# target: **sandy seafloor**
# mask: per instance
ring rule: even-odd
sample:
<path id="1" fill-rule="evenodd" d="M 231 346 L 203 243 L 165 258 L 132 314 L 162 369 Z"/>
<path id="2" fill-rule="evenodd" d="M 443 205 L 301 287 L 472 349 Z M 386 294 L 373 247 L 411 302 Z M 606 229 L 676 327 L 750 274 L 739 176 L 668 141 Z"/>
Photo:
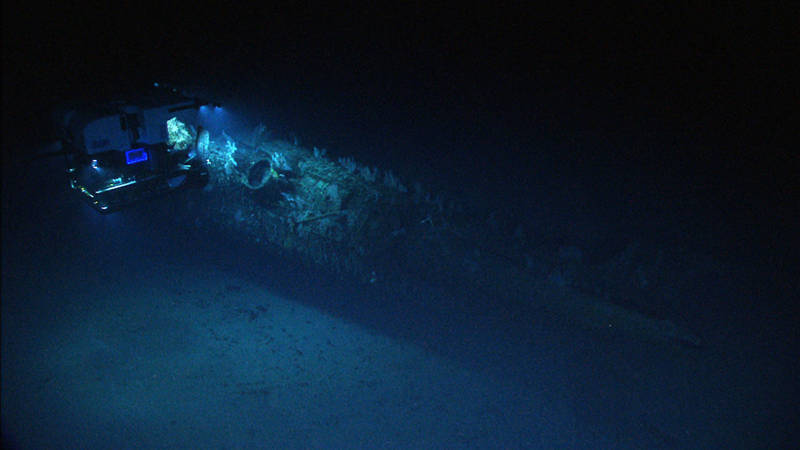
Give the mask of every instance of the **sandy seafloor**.
<path id="1" fill-rule="evenodd" d="M 7 181 L 4 191 L 2 270 L 2 408 L 4 444 L 19 448 L 776 448 L 794 439 L 796 376 L 785 318 L 743 309 L 711 311 L 689 322 L 705 342 L 701 348 L 603 337 L 559 321 L 425 290 L 392 296 L 354 282 L 342 282 L 242 243 L 198 229 L 189 221 L 172 219 L 169 213 L 180 207 L 180 196 L 106 217 L 97 215 L 75 199 L 51 170 Z M 730 289 L 725 280 L 703 280 L 694 287 L 699 302 L 732 303 L 758 291 Z"/>

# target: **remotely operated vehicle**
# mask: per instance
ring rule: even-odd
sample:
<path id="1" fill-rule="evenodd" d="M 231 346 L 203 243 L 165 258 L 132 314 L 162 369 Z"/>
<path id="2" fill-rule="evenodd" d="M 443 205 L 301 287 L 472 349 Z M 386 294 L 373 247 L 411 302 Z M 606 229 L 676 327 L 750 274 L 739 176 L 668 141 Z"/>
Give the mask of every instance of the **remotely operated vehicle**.
<path id="1" fill-rule="evenodd" d="M 123 100 L 64 107 L 55 112 L 56 129 L 66 161 L 69 184 L 93 209 L 102 214 L 115 212 L 127 206 L 187 188 L 202 188 L 208 180 L 208 172 L 202 160 L 197 156 L 198 114 L 200 107 L 209 103 L 183 94 L 176 89 L 155 84 L 147 89 Z"/>

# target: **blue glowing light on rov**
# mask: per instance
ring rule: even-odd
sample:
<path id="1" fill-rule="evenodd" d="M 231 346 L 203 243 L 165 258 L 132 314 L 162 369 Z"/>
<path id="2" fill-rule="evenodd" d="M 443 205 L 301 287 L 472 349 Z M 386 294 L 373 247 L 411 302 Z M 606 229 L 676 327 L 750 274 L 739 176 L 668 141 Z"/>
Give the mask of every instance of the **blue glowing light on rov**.
<path id="1" fill-rule="evenodd" d="M 218 114 L 223 112 L 223 110 L 222 106 L 217 104 L 210 105 L 204 104 L 206 105 L 201 105 L 199 109 L 199 112 L 203 114 Z"/>
<path id="2" fill-rule="evenodd" d="M 232 118 L 228 110 L 217 103 L 209 103 L 201 106 L 200 105 L 198 118 L 203 127 L 214 133 L 219 133 L 220 131 L 230 127 Z"/>
<path id="3" fill-rule="evenodd" d="M 142 162 L 148 160 L 148 154 L 145 148 L 138 148 L 136 149 L 132 149 L 125 152 L 126 164 L 130 165 Z"/>

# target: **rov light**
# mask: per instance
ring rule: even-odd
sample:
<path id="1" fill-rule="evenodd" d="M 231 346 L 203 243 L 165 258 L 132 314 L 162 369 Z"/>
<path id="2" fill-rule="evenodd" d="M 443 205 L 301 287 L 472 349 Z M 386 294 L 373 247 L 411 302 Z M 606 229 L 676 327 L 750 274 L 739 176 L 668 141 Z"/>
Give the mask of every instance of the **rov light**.
<path id="1" fill-rule="evenodd" d="M 98 171 L 100 170 L 99 168 L 98 161 L 95 159 L 94 158 L 91 162 L 91 167 L 96 170 Z"/>
<path id="2" fill-rule="evenodd" d="M 223 111 L 221 104 L 215 103 L 208 103 L 200 106 L 199 110 L 204 113 L 209 113 L 211 112 L 218 113 Z"/>
<path id="3" fill-rule="evenodd" d="M 219 131 L 229 127 L 231 118 L 228 108 L 223 107 L 220 103 L 212 102 L 208 102 L 199 107 L 199 119 L 203 126 L 211 132 L 214 133 L 218 133 Z"/>

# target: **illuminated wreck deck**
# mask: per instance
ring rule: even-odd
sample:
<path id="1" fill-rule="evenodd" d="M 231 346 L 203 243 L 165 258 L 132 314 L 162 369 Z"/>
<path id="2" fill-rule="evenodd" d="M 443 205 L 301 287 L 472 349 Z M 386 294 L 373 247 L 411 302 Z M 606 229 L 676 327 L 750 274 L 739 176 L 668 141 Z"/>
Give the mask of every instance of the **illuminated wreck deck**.
<path id="1" fill-rule="evenodd" d="M 477 292 L 484 296 L 526 304 L 580 327 L 614 335 L 694 346 L 700 345 L 700 338 L 668 317 L 652 317 L 580 288 L 579 284 L 569 279 L 571 273 L 582 270 L 580 250 L 568 246 L 551 255 L 540 249 L 541 243 L 520 224 L 511 233 L 491 214 L 425 191 L 418 183 L 408 186 L 391 172 L 361 165 L 349 158 L 329 159 L 324 150 L 304 148 L 285 141 L 266 139 L 263 127 L 258 127 L 247 140 L 236 139 L 224 133 L 213 138 L 205 131 L 199 137 L 198 152 L 208 165 L 210 181 L 203 193 L 192 202 L 193 212 L 229 232 L 269 249 L 292 254 L 344 276 L 402 291 L 412 288 L 421 281 L 442 285 L 461 293 Z"/>

